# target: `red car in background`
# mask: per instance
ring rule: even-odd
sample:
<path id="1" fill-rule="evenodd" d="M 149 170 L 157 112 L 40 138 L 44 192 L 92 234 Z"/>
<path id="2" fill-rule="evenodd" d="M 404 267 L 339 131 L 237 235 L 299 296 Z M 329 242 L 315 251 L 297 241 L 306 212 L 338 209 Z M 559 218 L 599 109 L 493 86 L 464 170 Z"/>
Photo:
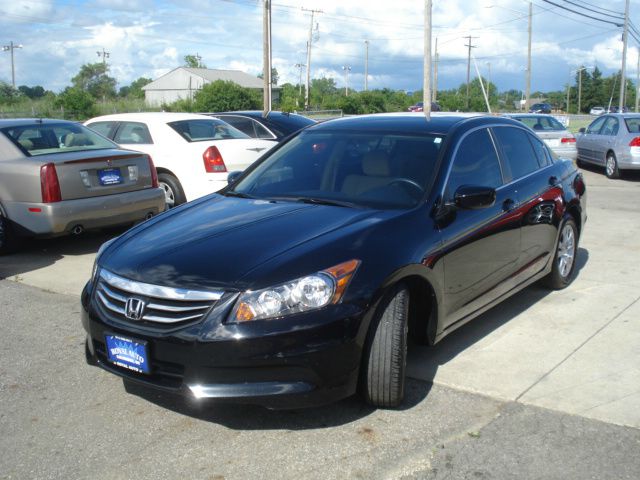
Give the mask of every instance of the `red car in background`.
<path id="1" fill-rule="evenodd" d="M 408 106 L 408 111 L 411 112 L 423 112 L 424 110 L 424 103 L 422 102 L 417 102 L 417 103 L 409 107 Z M 431 111 L 436 112 L 441 111 L 441 109 L 438 103 L 432 101 L 431 106 Z"/>

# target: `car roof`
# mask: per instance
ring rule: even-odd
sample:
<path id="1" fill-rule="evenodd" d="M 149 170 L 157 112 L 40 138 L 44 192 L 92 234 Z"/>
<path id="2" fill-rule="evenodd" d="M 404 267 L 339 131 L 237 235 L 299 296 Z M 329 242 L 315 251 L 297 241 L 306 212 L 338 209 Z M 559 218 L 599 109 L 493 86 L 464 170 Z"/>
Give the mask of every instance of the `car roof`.
<path id="1" fill-rule="evenodd" d="M 171 112 L 140 112 L 136 113 L 127 113 L 113 114 L 96 117 L 86 120 L 91 122 L 104 121 L 135 121 L 146 122 L 165 123 L 175 121 L 198 119 L 207 120 L 211 120 L 213 119 L 209 116 L 191 113 Z"/>
<path id="2" fill-rule="evenodd" d="M 36 118 L 15 118 L 13 119 L 0 119 L 0 128 L 15 126 L 21 126 L 39 124 L 45 125 L 46 124 L 76 124 L 77 122 L 66 120 L 58 119 Z"/>
<path id="3" fill-rule="evenodd" d="M 435 112 L 431 114 L 431 119 L 427 121 L 424 113 L 404 112 L 388 113 L 346 117 L 325 121 L 310 127 L 305 131 L 330 130 L 335 128 L 368 131 L 383 131 L 393 133 L 431 133 L 444 135 L 463 123 L 482 125 L 487 124 L 501 124 L 523 126 L 515 120 L 497 116 L 478 114 L 469 114 L 453 112 Z"/>

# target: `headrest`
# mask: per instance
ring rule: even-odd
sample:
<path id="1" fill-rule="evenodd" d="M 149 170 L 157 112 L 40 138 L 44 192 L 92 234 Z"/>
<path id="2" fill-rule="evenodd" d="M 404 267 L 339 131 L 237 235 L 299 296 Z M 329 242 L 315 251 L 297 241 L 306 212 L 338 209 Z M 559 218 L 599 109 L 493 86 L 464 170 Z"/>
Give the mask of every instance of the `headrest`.
<path id="1" fill-rule="evenodd" d="M 362 161 L 362 167 L 364 175 L 373 176 L 380 176 L 382 177 L 390 175 L 389 159 L 385 152 L 377 150 L 365 154 Z"/>

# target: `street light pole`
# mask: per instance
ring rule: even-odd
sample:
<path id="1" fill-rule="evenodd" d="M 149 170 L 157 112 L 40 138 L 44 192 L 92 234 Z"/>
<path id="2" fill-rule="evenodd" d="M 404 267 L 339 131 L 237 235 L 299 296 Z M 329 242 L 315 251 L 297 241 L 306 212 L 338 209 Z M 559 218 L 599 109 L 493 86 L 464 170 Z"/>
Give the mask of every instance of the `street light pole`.
<path id="1" fill-rule="evenodd" d="M 272 105 L 272 85 L 271 64 L 272 60 L 271 49 L 271 0 L 264 0 L 263 23 L 263 113 L 262 115 L 265 119 L 271 111 Z"/>
<path id="2" fill-rule="evenodd" d="M 341 67 L 344 70 L 345 74 L 345 96 L 348 96 L 349 93 L 348 89 L 349 83 L 349 73 L 351 70 L 351 66 L 347 65 Z"/>
<path id="3" fill-rule="evenodd" d="M 532 37 L 532 4 L 533 3 L 529 2 L 528 27 L 528 52 L 527 69 L 526 92 L 526 106 L 529 107 L 531 83 L 531 59 Z"/>
<path id="4" fill-rule="evenodd" d="M 12 85 L 15 90 L 15 73 L 14 54 L 14 50 L 19 48 L 23 48 L 23 45 L 19 44 L 17 45 L 12 42 L 14 41 L 11 41 L 9 45 L 1 47 L 3 51 L 10 51 L 11 57 L 12 84 Z"/>
<path id="5" fill-rule="evenodd" d="M 638 46 L 637 51 L 637 61 L 636 80 L 636 84 L 635 107 L 635 112 L 638 113 L 639 111 L 639 107 L 640 85 L 640 46 Z"/>
<path id="6" fill-rule="evenodd" d="M 369 46 L 369 42 L 370 41 L 366 40 L 364 41 L 365 45 L 365 71 L 364 90 L 367 91 L 368 89 L 368 58 Z"/>
<path id="7" fill-rule="evenodd" d="M 309 101 L 310 79 L 311 57 L 311 50 L 313 38 L 313 29 L 314 13 L 323 13 L 322 10 L 307 9 L 303 7 L 301 11 L 306 11 L 311 13 L 310 22 L 309 35 L 307 45 L 306 81 L 305 90 L 305 110 L 309 110 Z"/>

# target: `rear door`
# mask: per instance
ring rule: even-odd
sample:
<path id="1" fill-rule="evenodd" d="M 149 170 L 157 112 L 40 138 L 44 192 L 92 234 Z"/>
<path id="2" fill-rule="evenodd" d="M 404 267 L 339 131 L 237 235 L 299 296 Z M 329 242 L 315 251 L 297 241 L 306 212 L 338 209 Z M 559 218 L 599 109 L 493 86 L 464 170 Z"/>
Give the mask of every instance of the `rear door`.
<path id="1" fill-rule="evenodd" d="M 521 250 L 516 274 L 513 279 L 516 284 L 520 284 L 545 267 L 555 246 L 556 230 L 554 223 L 556 211 L 561 211 L 562 193 L 559 176 L 555 176 L 550 154 L 544 144 L 535 136 L 524 129 L 512 126 L 496 126 L 492 130 L 499 146 L 508 186 L 516 191 L 520 202 L 517 212 L 521 223 Z"/>

